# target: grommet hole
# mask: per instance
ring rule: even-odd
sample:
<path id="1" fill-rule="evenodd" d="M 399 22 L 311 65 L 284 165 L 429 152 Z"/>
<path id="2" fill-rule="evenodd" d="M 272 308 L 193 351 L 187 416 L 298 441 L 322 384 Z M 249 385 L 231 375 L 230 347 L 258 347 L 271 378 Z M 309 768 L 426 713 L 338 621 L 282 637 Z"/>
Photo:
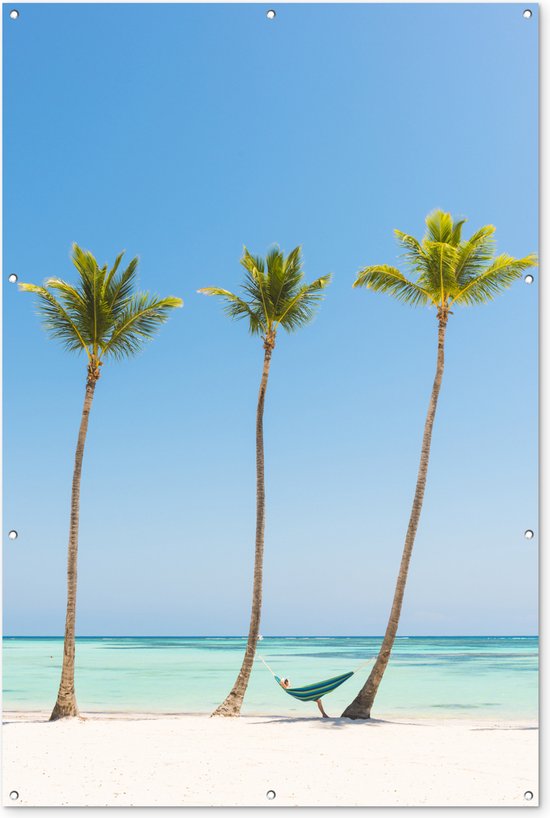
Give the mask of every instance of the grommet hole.
<path id="1" fill-rule="evenodd" d="M 266 794 L 266 798 L 269 800 L 274 800 L 276 797 L 276 792 L 273 790 L 268 790 Z"/>
<path id="2" fill-rule="evenodd" d="M 523 12 L 522 16 L 526 19 L 530 19 L 533 15 L 533 13 L 531 9 L 525 9 Z"/>
<path id="3" fill-rule="evenodd" d="M 276 18 L 276 11 L 273 9 L 269 9 L 266 14 L 266 17 L 270 20 L 272 20 Z"/>
<path id="4" fill-rule="evenodd" d="M 9 796 L 11 800 L 18 800 L 19 798 L 19 792 L 14 790 L 10 792 Z"/>
<path id="5" fill-rule="evenodd" d="M 528 801 L 532 800 L 534 796 L 532 791 L 526 791 L 524 794 L 524 799 Z"/>
<path id="6" fill-rule="evenodd" d="M 9 13 L 9 17 L 14 20 L 18 19 L 20 15 L 20 12 L 16 9 L 12 9 Z"/>
<path id="7" fill-rule="evenodd" d="M 8 276 L 8 282 L 11 283 L 16 283 L 18 280 L 18 276 L 14 273 L 13 273 Z"/>
<path id="8" fill-rule="evenodd" d="M 18 535 L 18 532 L 15 530 L 10 530 L 8 534 L 8 538 L 11 540 L 13 540 L 17 539 Z"/>
<path id="9" fill-rule="evenodd" d="M 529 540 L 534 538 L 534 531 L 530 529 L 527 529 L 524 533 L 524 537 Z"/>

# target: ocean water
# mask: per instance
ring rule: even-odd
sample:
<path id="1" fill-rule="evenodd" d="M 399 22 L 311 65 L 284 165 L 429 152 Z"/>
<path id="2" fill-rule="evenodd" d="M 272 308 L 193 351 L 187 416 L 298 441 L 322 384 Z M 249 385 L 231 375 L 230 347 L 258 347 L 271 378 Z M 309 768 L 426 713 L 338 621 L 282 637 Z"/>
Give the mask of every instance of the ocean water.
<path id="1" fill-rule="evenodd" d="M 489 718 L 537 718 L 538 706 L 538 641 L 537 637 L 398 637 L 377 698 L 374 715 Z M 77 639 L 77 694 L 80 710 L 103 712 L 209 712 L 225 697 L 232 685 L 241 661 L 246 640 L 234 637 L 90 637 Z M 377 652 L 381 639 L 369 637 L 265 637 L 259 644 L 259 652 L 278 675 L 289 677 L 293 686 L 312 683 L 352 670 Z M 56 697 L 62 654 L 62 638 L 7 637 L 3 642 L 4 710 L 51 709 Z M 308 715 L 318 712 L 314 703 L 300 703 L 284 693 L 258 659 L 254 668 L 243 713 Z M 323 700 L 328 714 L 338 716 L 362 686 L 370 667 L 366 667 Z"/>

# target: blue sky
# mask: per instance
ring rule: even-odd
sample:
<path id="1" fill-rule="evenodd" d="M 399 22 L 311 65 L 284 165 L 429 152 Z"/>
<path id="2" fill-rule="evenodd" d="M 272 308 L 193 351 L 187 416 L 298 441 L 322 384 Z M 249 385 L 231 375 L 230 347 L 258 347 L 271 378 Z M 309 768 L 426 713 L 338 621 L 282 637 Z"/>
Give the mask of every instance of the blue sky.
<path id="1" fill-rule="evenodd" d="M 64 620 L 66 547 L 72 465 L 84 387 L 85 363 L 47 340 L 34 313 L 32 299 L 6 282 L 9 272 L 36 283 L 51 275 L 74 278 L 68 254 L 74 240 L 109 262 L 122 249 L 140 257 L 141 287 L 185 298 L 185 306 L 136 360 L 104 365 L 91 418 L 82 489 L 77 632 L 81 634 L 237 634 L 247 632 L 251 591 L 255 495 L 254 417 L 262 354 L 261 343 L 224 317 L 218 304 L 195 293 L 202 285 L 239 286 L 241 245 L 263 254 L 274 241 L 287 250 L 302 243 L 308 279 L 333 272 L 333 283 L 315 322 L 297 334 L 278 338 L 266 406 L 267 523 L 263 633 L 268 634 L 380 634 L 385 627 L 416 477 L 421 435 L 435 361 L 436 325 L 433 311 L 408 308 L 386 297 L 350 289 L 357 269 L 370 263 L 398 263 L 393 227 L 421 235 L 425 214 L 437 206 L 469 218 L 471 229 L 494 222 L 500 250 L 522 256 L 537 249 L 537 15 L 525 21 L 521 5 L 283 5 L 269 22 L 263 5 L 24 5 L 16 22 L 4 5 L 4 423 L 4 532 L 16 527 L 21 536 L 4 546 L 5 634 L 62 634 Z M 520 283 L 490 306 L 456 311 L 449 322 L 446 370 L 434 434 L 428 486 L 401 621 L 401 634 L 532 634 L 537 630 L 537 539 L 525 541 L 523 531 L 537 526 L 537 270 L 533 287 Z"/>

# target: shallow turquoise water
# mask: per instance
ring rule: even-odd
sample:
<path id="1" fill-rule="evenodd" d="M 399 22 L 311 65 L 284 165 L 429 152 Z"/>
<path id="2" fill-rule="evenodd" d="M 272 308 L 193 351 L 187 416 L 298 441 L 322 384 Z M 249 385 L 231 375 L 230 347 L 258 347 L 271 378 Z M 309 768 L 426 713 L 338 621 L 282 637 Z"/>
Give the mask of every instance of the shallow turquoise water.
<path id="1" fill-rule="evenodd" d="M 531 718 L 537 717 L 538 677 L 538 639 L 534 637 L 400 637 L 396 644 L 377 698 L 375 715 Z M 77 696 L 82 711 L 208 712 L 222 700 L 233 683 L 243 655 L 245 639 L 225 637 L 92 637 L 77 639 Z M 260 652 L 276 673 L 289 677 L 293 685 L 309 684 L 354 669 L 362 660 L 375 655 L 381 639 L 369 637 L 265 637 L 259 644 Z M 4 709 L 31 710 L 52 708 L 56 696 L 62 653 L 61 638 L 7 638 L 3 639 Z M 278 687 L 260 661 L 256 663 L 243 712 L 274 714 L 282 713 L 305 714 L 316 712 L 316 705 L 297 702 Z M 368 672 L 367 667 L 323 700 L 329 715 L 339 715 L 360 688 Z"/>

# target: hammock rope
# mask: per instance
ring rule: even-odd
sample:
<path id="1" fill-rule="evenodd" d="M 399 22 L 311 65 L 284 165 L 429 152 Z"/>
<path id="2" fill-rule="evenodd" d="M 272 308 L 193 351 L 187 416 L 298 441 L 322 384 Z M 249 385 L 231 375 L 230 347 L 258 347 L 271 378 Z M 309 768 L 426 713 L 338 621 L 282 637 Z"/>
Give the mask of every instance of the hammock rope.
<path id="1" fill-rule="evenodd" d="M 277 683 L 286 693 L 299 700 L 304 701 L 316 701 L 326 694 L 331 692 L 341 685 L 362 668 L 373 661 L 373 659 L 369 659 L 362 662 L 353 670 L 341 675 L 306 686 L 295 688 L 285 688 L 280 684 L 281 680 L 275 673 L 260 654 L 258 654 L 259 658 L 272 675 Z"/>

